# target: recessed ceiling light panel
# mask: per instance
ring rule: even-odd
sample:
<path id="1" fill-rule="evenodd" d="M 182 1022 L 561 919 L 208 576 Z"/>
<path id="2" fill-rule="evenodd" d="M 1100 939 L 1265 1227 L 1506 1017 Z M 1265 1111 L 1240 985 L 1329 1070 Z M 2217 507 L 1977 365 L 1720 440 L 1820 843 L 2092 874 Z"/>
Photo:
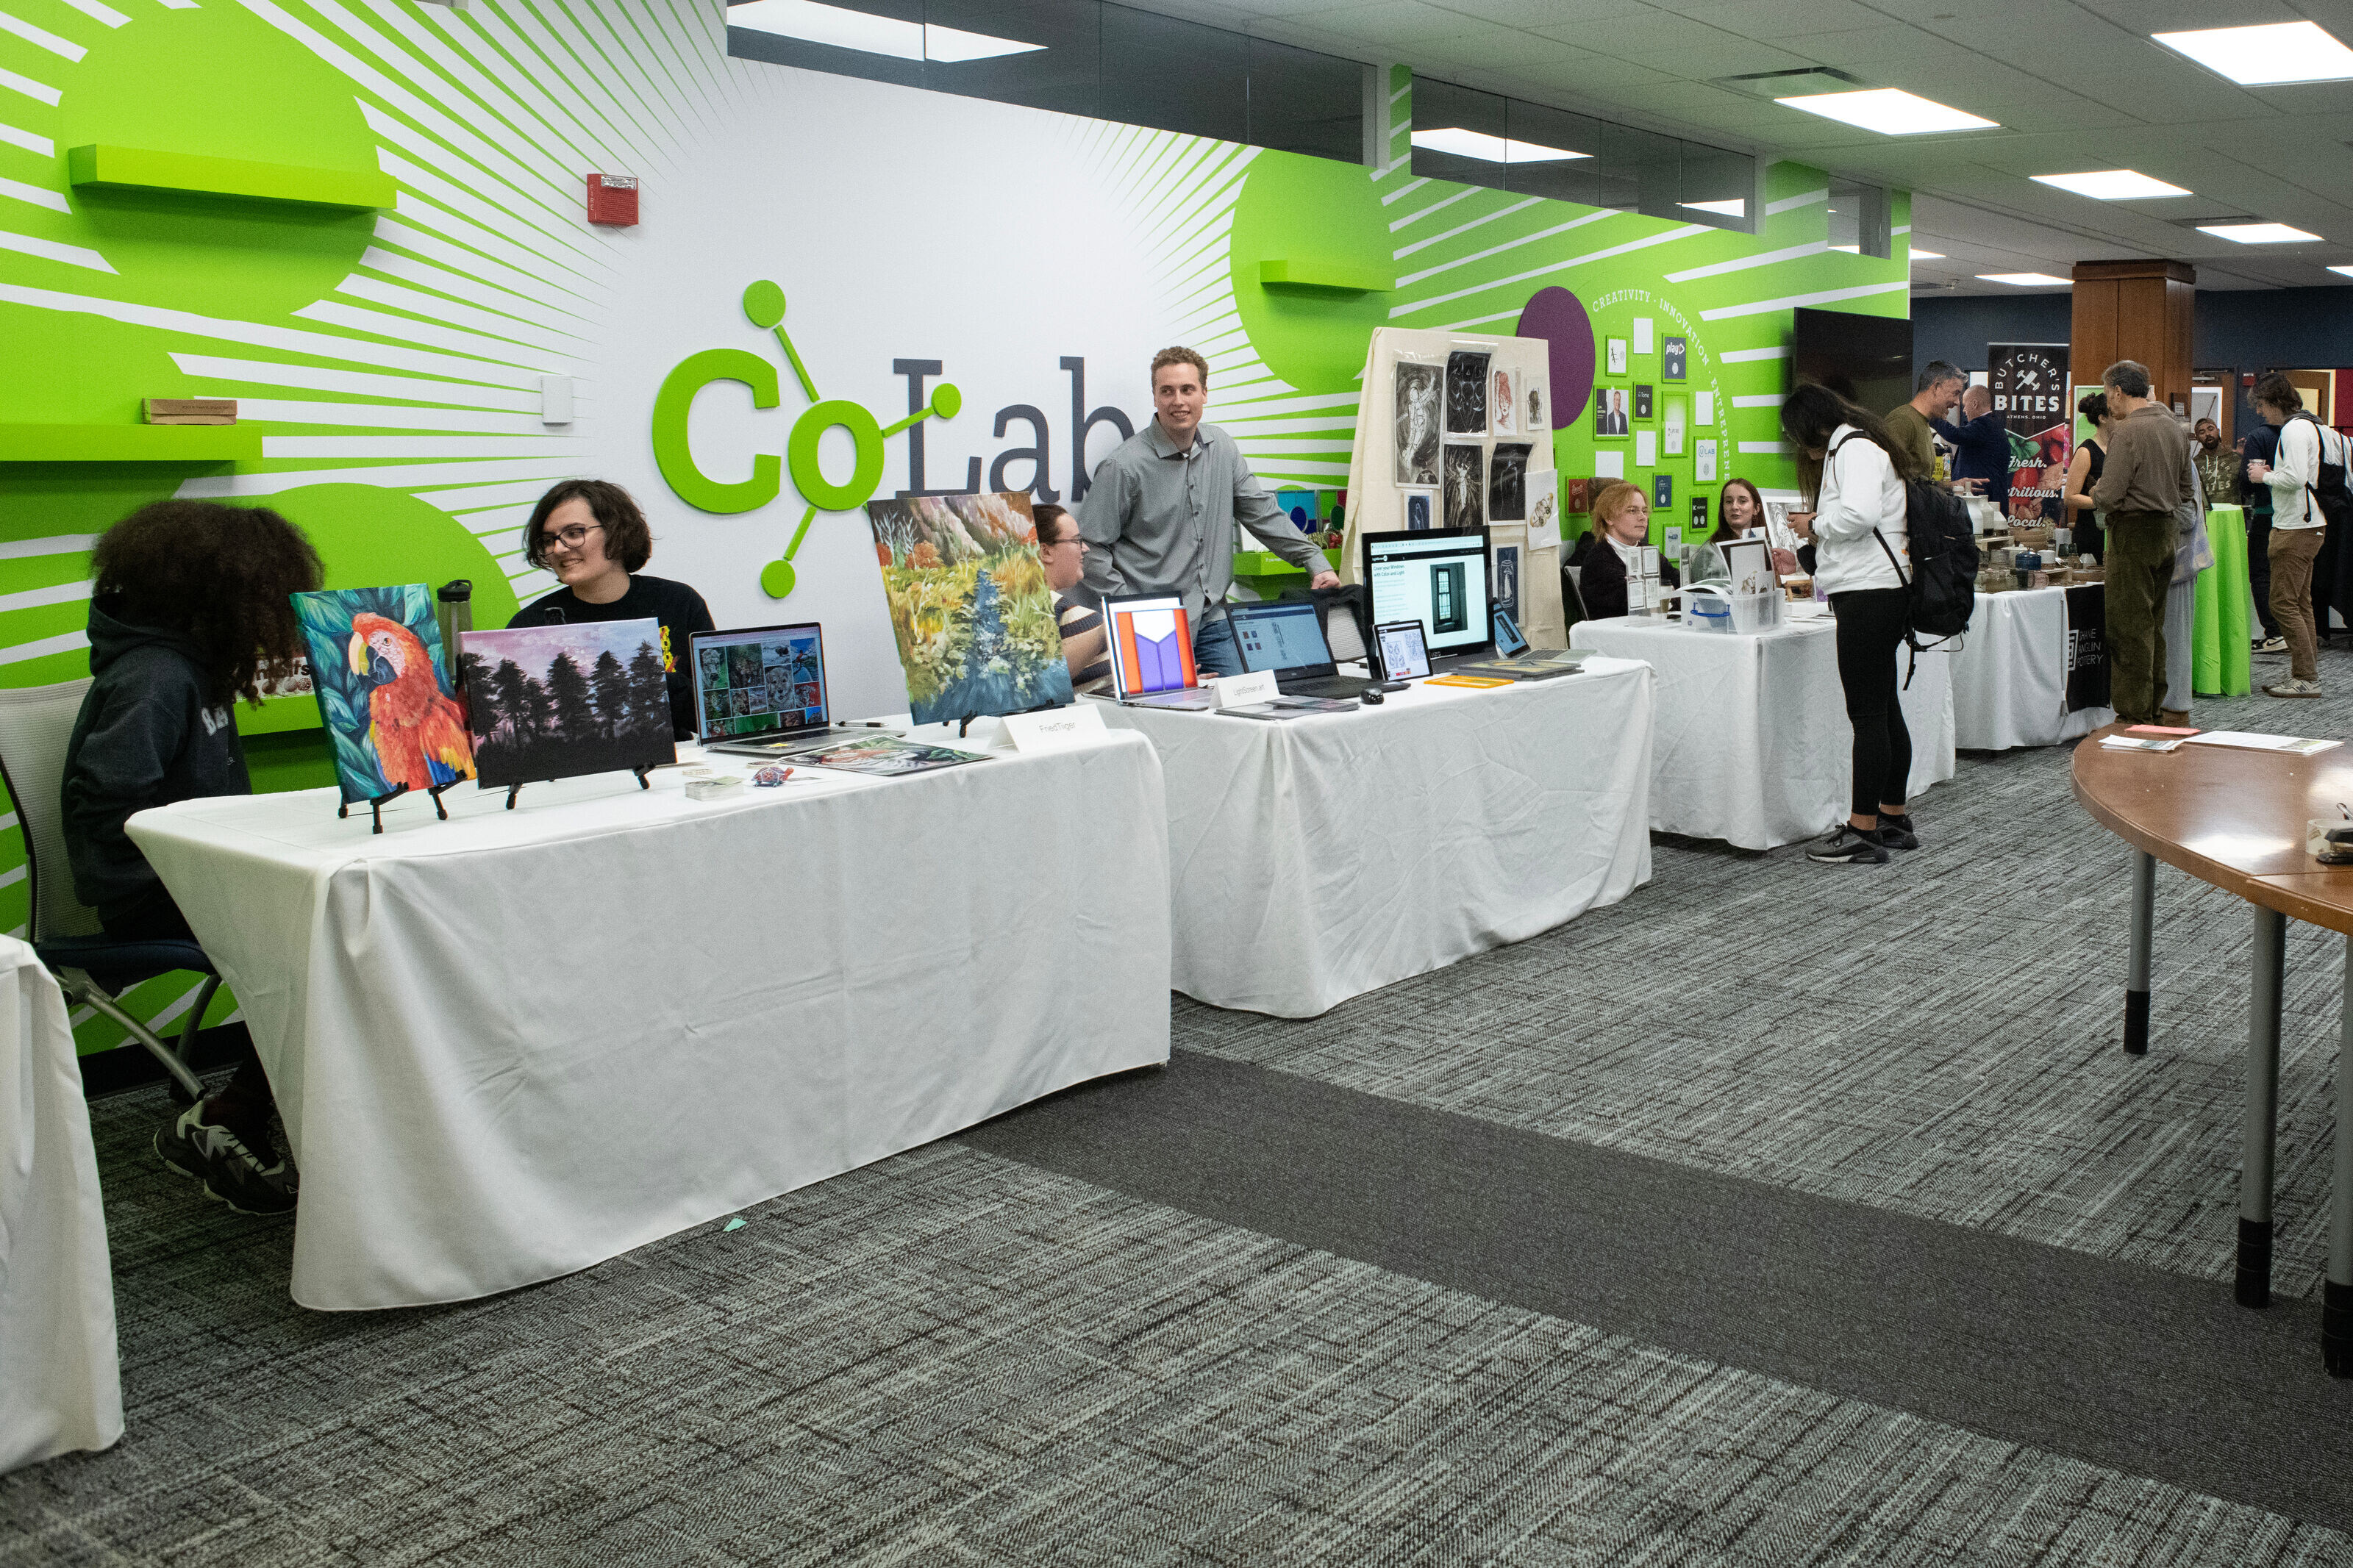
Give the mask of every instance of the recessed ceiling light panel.
<path id="1" fill-rule="evenodd" d="M 2155 34 L 2152 38 L 2242 86 L 2353 79 L 2353 50 L 2312 21 L 2285 23 Z"/>
<path id="2" fill-rule="evenodd" d="M 1723 200 L 1679 203 L 1682 207 L 1737 218 L 1746 217 L 1746 203 L 1744 198 L 1731 198 Z"/>
<path id="3" fill-rule="evenodd" d="M 1911 259 L 1915 260 L 1947 258 L 1945 254 L 1915 247 L 1909 249 L 1908 254 Z"/>
<path id="4" fill-rule="evenodd" d="M 2332 265 L 2327 269 L 2337 274 L 2353 277 L 2353 265 Z"/>
<path id="5" fill-rule="evenodd" d="M 756 0 L 728 7 L 726 24 L 776 36 L 898 58 L 937 63 L 959 63 L 1045 50 L 1046 46 L 874 15 L 824 4 L 818 0 Z"/>
<path id="6" fill-rule="evenodd" d="M 1902 135 L 1998 128 L 1998 123 L 1899 89 L 1884 89 L 1775 99 L 1776 103 L 1884 134 Z"/>
<path id="7" fill-rule="evenodd" d="M 1996 282 L 2017 287 L 2035 287 L 2071 286 L 2071 280 L 2041 273 L 2024 272 L 2015 273 L 1976 275 L 1978 280 Z"/>
<path id="8" fill-rule="evenodd" d="M 2101 171 L 2031 176 L 2034 181 L 2094 199 L 2102 200 L 2132 200 L 2185 196 L 2193 194 L 2186 189 L 2129 170 Z"/>
<path id="9" fill-rule="evenodd" d="M 2318 241 L 2323 237 L 2280 223 L 2239 223 L 2198 226 L 2200 232 L 2242 244 L 2284 244 Z"/>
<path id="10" fill-rule="evenodd" d="M 1414 147 L 1451 155 L 1504 164 L 1530 163 L 1588 158 L 1591 154 L 1503 138 L 1457 126 L 1412 131 L 1410 139 Z"/>

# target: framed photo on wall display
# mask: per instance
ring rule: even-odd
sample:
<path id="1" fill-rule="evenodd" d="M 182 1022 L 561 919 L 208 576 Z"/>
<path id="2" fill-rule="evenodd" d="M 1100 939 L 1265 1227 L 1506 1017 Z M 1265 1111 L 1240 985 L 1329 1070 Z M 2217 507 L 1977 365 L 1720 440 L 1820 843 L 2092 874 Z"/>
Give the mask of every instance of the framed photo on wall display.
<path id="1" fill-rule="evenodd" d="M 1630 432 L 1625 389 L 1620 387 L 1596 387 L 1594 394 L 1594 435 L 1597 439 L 1624 438 Z"/>
<path id="2" fill-rule="evenodd" d="M 1435 489 L 1406 489 L 1401 492 L 1406 529 L 1409 531 L 1425 531 L 1432 529 L 1436 493 Z"/>
<path id="3" fill-rule="evenodd" d="M 1639 383 L 1634 388 L 1634 405 L 1633 417 L 1638 421 L 1651 420 L 1654 416 L 1655 397 L 1653 385 Z"/>
<path id="4" fill-rule="evenodd" d="M 1686 379 L 1687 359 L 1687 339 L 1680 336 L 1671 336 L 1663 339 L 1662 379 L 1668 382 L 1682 382 Z"/>
<path id="5" fill-rule="evenodd" d="M 1447 435 L 1482 437 L 1488 433 L 1488 371 L 1491 354 L 1483 351 L 1455 350 L 1449 353 L 1447 368 Z"/>
<path id="6" fill-rule="evenodd" d="M 1627 339 L 1610 338 L 1606 341 L 1606 374 L 1621 375 L 1628 374 L 1630 361 Z"/>
<path id="7" fill-rule="evenodd" d="M 1493 606 L 1512 616 L 1515 622 L 1520 618 L 1520 596 L 1525 531 L 1516 525 L 1501 525 L 1493 529 L 1491 540 L 1491 591 Z"/>
<path id="8" fill-rule="evenodd" d="M 1662 427 L 1664 454 L 1671 457 L 1683 456 L 1685 450 L 1686 432 L 1686 405 L 1684 398 L 1675 397 L 1666 400 Z"/>
<path id="9" fill-rule="evenodd" d="M 1398 358 L 1393 368 L 1393 408 L 1396 443 L 1395 482 L 1403 485 L 1434 486 L 1438 483 L 1442 429 L 1441 400 L 1444 380 L 1443 365 Z"/>
<path id="10" fill-rule="evenodd" d="M 1712 438 L 1697 440 L 1694 444 L 1694 479 L 1697 483 L 1715 483 L 1717 478 L 1717 442 Z"/>
<path id="11" fill-rule="evenodd" d="M 1517 381 L 1511 368 L 1498 364 L 1493 367 L 1490 374 L 1489 410 L 1492 423 L 1491 434 L 1501 437 L 1518 435 Z"/>
<path id="12" fill-rule="evenodd" d="M 1545 393 L 1534 376 L 1524 377 L 1526 415 L 1525 430 L 1532 435 L 1541 435 L 1546 430 Z"/>
<path id="13" fill-rule="evenodd" d="M 1654 476 L 1652 502 L 1654 510 L 1664 510 L 1672 505 L 1673 498 L 1673 477 L 1667 473 L 1659 473 Z"/>
<path id="14" fill-rule="evenodd" d="M 1478 528 L 1484 523 L 1485 479 L 1482 444 L 1475 441 L 1450 442 L 1445 445 L 1443 490 L 1444 528 Z"/>

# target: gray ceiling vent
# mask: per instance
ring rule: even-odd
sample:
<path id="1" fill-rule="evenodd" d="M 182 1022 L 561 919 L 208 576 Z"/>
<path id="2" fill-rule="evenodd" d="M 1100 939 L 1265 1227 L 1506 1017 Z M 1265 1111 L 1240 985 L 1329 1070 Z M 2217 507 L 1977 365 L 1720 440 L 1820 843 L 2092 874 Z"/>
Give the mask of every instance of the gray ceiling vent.
<path id="1" fill-rule="evenodd" d="M 1831 68 L 1818 66 L 1801 68 L 1744 74 L 1713 79 L 1713 84 L 1732 90 L 1767 99 L 1844 90 L 1866 85 L 1861 78 Z"/>

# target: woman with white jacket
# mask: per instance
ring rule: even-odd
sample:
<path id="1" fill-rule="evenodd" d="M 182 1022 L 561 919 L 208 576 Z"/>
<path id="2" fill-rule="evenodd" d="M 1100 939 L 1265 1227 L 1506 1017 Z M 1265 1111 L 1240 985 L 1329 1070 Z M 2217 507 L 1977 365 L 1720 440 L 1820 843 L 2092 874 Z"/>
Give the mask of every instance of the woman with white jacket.
<path id="1" fill-rule="evenodd" d="M 1790 526 L 1815 544 L 1814 577 L 1836 616 L 1837 662 L 1852 732 L 1852 795 L 1850 819 L 1808 854 L 1810 860 L 1827 864 L 1886 864 L 1890 849 L 1909 850 L 1918 846 L 1905 806 L 1913 750 L 1898 698 L 1896 653 L 1909 626 L 1909 566 L 1905 479 L 1912 477 L 1913 458 L 1878 418 L 1820 385 L 1801 384 L 1782 406 L 1781 426 L 1797 452 L 1799 486 L 1815 510 L 1789 515 Z"/>

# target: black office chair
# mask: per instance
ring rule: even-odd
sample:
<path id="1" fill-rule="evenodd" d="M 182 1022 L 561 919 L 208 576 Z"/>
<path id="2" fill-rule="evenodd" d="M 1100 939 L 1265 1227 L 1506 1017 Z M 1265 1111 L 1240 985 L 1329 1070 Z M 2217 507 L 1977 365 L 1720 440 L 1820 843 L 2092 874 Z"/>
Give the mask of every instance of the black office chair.
<path id="1" fill-rule="evenodd" d="M 1581 568 L 1564 562 L 1560 569 L 1565 629 L 1588 618 L 1581 595 Z"/>
<path id="2" fill-rule="evenodd" d="M 45 687 L 0 689 L 0 781 L 14 800 L 26 853 L 32 946 L 72 1005 L 87 1006 L 120 1026 L 161 1063 L 173 1080 L 174 1099 L 191 1105 L 206 1092 L 189 1063 L 195 1037 L 221 981 L 208 955 L 192 940 L 121 942 L 104 935 L 97 914 L 75 898 L 61 827 L 62 777 L 68 742 L 90 681 L 88 678 Z M 148 979 L 179 970 L 206 976 L 186 1016 L 176 1051 L 116 1001 L 121 993 Z"/>

